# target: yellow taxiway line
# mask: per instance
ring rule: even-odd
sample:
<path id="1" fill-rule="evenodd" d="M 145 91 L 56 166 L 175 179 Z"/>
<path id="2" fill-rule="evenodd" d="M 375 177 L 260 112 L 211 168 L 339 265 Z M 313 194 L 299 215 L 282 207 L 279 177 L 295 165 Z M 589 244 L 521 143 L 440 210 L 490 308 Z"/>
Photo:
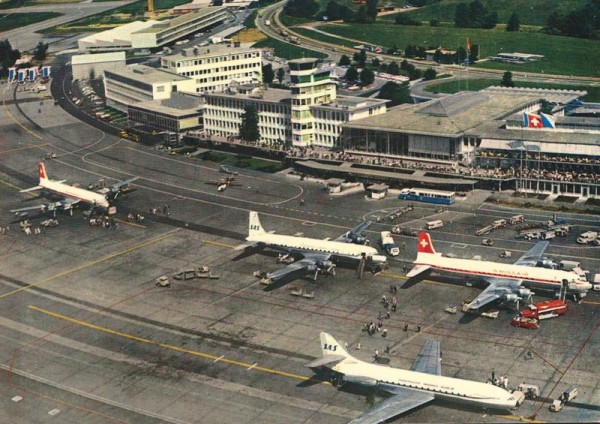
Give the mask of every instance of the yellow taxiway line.
<path id="1" fill-rule="evenodd" d="M 163 343 L 97 325 L 60 314 L 31 305 L 28 307 L 37 312 L 84 327 L 123 338 L 154 346 L 159 347 L 173 351 L 183 353 L 217 362 L 224 363 L 275 375 L 291 378 L 304 381 L 311 380 L 311 378 L 304 376 L 274 369 L 259 366 L 255 363 L 247 363 L 226 358 L 222 356 L 218 356 L 180 347 L 175 345 Z M 324 381 L 319 383 L 331 385 Z"/>
<path id="2" fill-rule="evenodd" d="M 226 358 L 222 355 L 218 356 L 181 347 L 175 345 L 158 342 L 150 339 L 137 336 L 87 322 L 67 316 L 41 308 L 34 305 L 29 305 L 29 309 L 48 316 L 55 318 L 77 325 L 126 339 L 174 351 L 217 362 L 243 367 L 247 370 L 256 370 L 261 372 L 303 381 L 309 381 L 313 380 L 312 378 L 296 374 L 270 368 L 259 366 L 255 363 L 248 363 Z M 535 420 L 527 418 L 511 415 L 494 415 L 498 417 L 516 421 L 532 423 L 543 423 L 544 421 Z M 331 385 L 331 382 L 314 380 L 325 385 Z"/>
<path id="3" fill-rule="evenodd" d="M 117 257 L 134 251 L 147 246 L 161 241 L 173 236 L 175 229 L 174 231 L 146 241 L 121 251 L 107 255 L 99 259 L 92 261 L 83 264 L 59 273 L 47 278 L 0 295 L 0 299 L 7 297 L 25 290 L 45 284 L 73 273 L 90 267 Z"/>

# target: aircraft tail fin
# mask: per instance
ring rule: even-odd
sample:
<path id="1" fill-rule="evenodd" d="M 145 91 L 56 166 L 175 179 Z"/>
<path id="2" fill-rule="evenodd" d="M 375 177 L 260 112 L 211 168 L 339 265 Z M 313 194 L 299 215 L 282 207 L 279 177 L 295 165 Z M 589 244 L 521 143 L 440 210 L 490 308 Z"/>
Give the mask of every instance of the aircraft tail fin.
<path id="1" fill-rule="evenodd" d="M 334 337 L 329 334 L 325 332 L 320 332 L 320 338 L 323 357 L 333 356 L 340 357 L 344 359 L 352 357 L 345 349 Z"/>
<path id="2" fill-rule="evenodd" d="M 44 163 L 40 163 L 42 162 L 38 163 L 38 170 L 40 182 L 48 179 Z"/>
<path id="3" fill-rule="evenodd" d="M 434 248 L 429 234 L 425 232 L 421 232 L 418 236 L 417 251 L 418 254 L 437 254 Z"/>
<path id="4" fill-rule="evenodd" d="M 253 211 L 252 210 L 249 214 L 249 236 L 266 233 L 265 232 L 265 231 L 261 224 L 259 217 L 257 212 Z"/>

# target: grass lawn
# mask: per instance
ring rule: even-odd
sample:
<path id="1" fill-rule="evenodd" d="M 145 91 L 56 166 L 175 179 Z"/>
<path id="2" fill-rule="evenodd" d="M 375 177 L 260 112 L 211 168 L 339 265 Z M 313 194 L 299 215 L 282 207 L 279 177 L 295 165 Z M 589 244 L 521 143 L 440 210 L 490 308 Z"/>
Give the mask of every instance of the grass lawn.
<path id="1" fill-rule="evenodd" d="M 62 13 L 52 12 L 31 12 L 27 13 L 0 14 L 0 32 L 29 25 L 35 23 L 62 16 Z"/>
<path id="2" fill-rule="evenodd" d="M 482 0 L 482 2 L 488 10 L 498 12 L 499 23 L 506 23 L 513 12 L 517 12 L 521 24 L 540 26 L 545 26 L 548 16 L 555 10 L 560 13 L 575 10 L 587 3 L 581 0 L 528 0 L 524 2 L 520 0 Z M 457 4 L 462 3 L 470 3 L 470 1 L 464 0 L 445 0 L 441 2 L 432 4 L 411 12 L 403 12 L 416 19 L 421 21 L 428 22 L 432 19 L 437 19 L 441 22 L 454 22 L 454 17 Z M 391 14 L 380 18 L 386 20 L 395 20 L 395 14 Z"/>
<path id="3" fill-rule="evenodd" d="M 543 60 L 522 65 L 513 65 L 494 62 L 484 62 L 475 66 L 500 69 L 512 69 L 527 72 L 535 72 L 553 74 L 598 76 L 600 67 L 600 55 L 593 53 L 600 51 L 600 41 L 555 36 L 539 33 L 510 33 L 500 30 L 465 29 L 446 27 L 412 27 L 381 23 L 364 25 L 326 24 L 318 27 L 327 32 L 349 38 L 359 39 L 367 43 L 389 48 L 395 44 L 402 48 L 409 44 L 428 47 L 441 45 L 446 48 L 455 48 L 465 45 L 465 39 L 469 36 L 473 44 L 479 44 L 482 58 L 504 52 L 519 52 L 545 55 Z"/>
<path id="4" fill-rule="evenodd" d="M 295 59 L 307 57 L 312 57 L 321 59 L 326 57 L 325 54 L 293 45 L 281 42 L 271 38 L 260 41 L 254 44 L 253 47 L 258 48 L 274 48 L 274 55 L 286 59 Z"/>
<path id="5" fill-rule="evenodd" d="M 529 82 L 514 81 L 516 87 L 541 88 L 548 89 L 584 90 L 589 93 L 581 99 L 584 101 L 589 102 L 600 102 L 600 86 L 573 85 L 567 84 L 553 84 Z M 439 93 L 455 93 L 459 91 L 467 90 L 467 80 L 463 79 L 456 79 L 458 80 L 447 81 L 429 85 L 425 87 L 425 91 Z M 496 80 L 490 79 L 474 79 L 468 80 L 468 91 L 477 91 L 492 86 L 498 86 L 500 82 L 500 77 Z"/>

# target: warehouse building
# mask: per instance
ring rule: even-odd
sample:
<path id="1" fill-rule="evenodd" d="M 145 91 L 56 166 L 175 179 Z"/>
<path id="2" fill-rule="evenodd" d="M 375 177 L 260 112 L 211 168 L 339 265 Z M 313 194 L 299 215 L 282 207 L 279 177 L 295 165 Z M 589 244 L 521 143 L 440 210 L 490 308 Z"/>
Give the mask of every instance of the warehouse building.
<path id="1" fill-rule="evenodd" d="M 203 31 L 226 21 L 232 17 L 226 7 L 208 7 L 197 12 L 191 13 L 160 21 L 149 20 L 144 22 L 138 21 L 122 25 L 112 29 L 81 38 L 78 42 L 79 50 L 83 52 L 100 52 L 124 50 L 139 50 L 156 49 L 198 32 Z"/>

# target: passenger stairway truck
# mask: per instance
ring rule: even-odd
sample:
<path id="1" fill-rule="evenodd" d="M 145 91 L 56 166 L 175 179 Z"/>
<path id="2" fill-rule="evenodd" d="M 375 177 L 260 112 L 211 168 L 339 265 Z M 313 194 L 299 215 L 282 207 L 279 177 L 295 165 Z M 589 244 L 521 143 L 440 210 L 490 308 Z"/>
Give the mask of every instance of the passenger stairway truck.
<path id="1" fill-rule="evenodd" d="M 400 253 L 399 247 L 395 243 L 390 231 L 382 231 L 381 234 L 381 241 L 380 241 L 382 246 L 389 255 L 394 256 L 398 256 Z"/>
<path id="2" fill-rule="evenodd" d="M 531 318 L 540 320 L 557 317 L 566 313 L 567 311 L 567 305 L 563 300 L 557 299 L 552 300 L 534 303 L 529 305 L 524 309 L 520 311 L 520 316 L 526 318 Z"/>

